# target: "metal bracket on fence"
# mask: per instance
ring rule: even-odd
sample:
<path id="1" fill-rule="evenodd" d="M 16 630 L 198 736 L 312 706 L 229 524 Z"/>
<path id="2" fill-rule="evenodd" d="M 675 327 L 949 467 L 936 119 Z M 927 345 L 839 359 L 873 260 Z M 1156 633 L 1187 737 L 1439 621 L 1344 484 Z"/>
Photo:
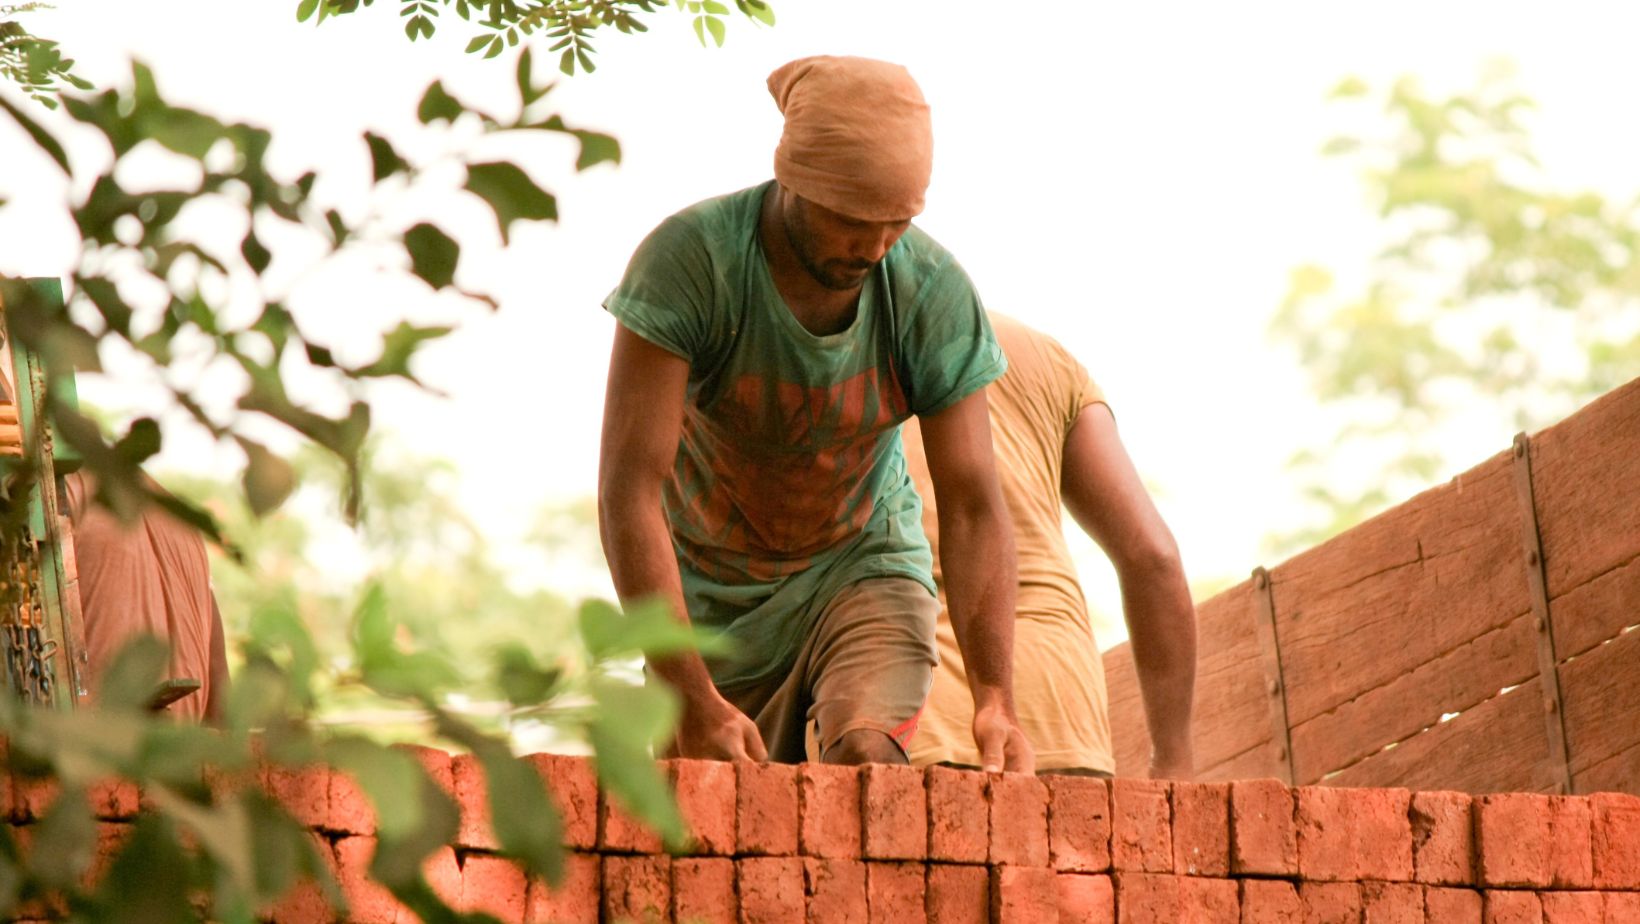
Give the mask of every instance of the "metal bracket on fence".
<path id="1" fill-rule="evenodd" d="M 1265 667 L 1266 689 L 1270 703 L 1270 713 L 1272 740 L 1281 774 L 1290 785 L 1297 785 L 1291 743 L 1280 654 L 1277 641 L 1273 592 L 1268 571 L 1262 566 L 1252 571 L 1252 580 L 1258 604 L 1255 620 L 1256 637 Z"/>
<path id="2" fill-rule="evenodd" d="M 1565 725 L 1564 704 L 1558 674 L 1558 664 L 1545 575 L 1541 539 L 1537 518 L 1531 470 L 1530 438 L 1523 431 L 1515 437 L 1513 448 L 1513 465 L 1518 504 L 1522 520 L 1524 549 L 1534 627 L 1537 639 L 1538 666 L 1552 774 L 1559 791 L 1568 794 L 1574 792 Z"/>

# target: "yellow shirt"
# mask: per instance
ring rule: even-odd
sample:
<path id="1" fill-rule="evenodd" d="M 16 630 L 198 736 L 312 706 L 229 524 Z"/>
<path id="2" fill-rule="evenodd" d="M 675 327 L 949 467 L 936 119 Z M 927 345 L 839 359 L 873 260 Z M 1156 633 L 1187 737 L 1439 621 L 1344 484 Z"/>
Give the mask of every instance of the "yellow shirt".
<path id="1" fill-rule="evenodd" d="M 989 320 L 1008 360 L 1007 373 L 988 387 L 992 440 L 1000 485 L 1013 521 L 1018 559 L 1014 669 L 1015 700 L 1020 722 L 1035 751 L 1038 769 L 1085 768 L 1110 772 L 1114 769 L 1102 664 L 1061 525 L 1061 477 L 1064 443 L 1082 410 L 1105 399 L 1084 368 L 1054 339 L 993 311 Z M 913 765 L 947 762 L 974 765 L 981 764 L 972 736 L 972 701 L 948 612 L 943 607 L 936 632 L 940 660 L 922 719 L 909 748 Z M 937 514 L 920 431 L 913 418 L 902 432 L 911 475 L 924 502 L 923 524 L 935 553 L 934 577 L 944 604 L 945 585 L 938 558 Z"/>

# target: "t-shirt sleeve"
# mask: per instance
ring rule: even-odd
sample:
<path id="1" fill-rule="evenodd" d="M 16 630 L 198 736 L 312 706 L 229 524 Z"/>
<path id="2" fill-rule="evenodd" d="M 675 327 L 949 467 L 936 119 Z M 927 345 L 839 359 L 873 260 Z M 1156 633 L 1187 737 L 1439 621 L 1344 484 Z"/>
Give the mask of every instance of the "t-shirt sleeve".
<path id="1" fill-rule="evenodd" d="M 946 409 L 1003 375 L 1008 364 L 993 332 L 980 299 L 966 273 L 949 257 L 929 275 L 904 317 L 901 344 L 906 392 L 912 413 L 923 417 Z"/>
<path id="2" fill-rule="evenodd" d="M 708 349 L 716 273 L 707 247 L 699 231 L 674 215 L 656 228 L 637 248 L 620 283 L 602 303 L 619 323 L 656 345 L 696 364 Z"/>

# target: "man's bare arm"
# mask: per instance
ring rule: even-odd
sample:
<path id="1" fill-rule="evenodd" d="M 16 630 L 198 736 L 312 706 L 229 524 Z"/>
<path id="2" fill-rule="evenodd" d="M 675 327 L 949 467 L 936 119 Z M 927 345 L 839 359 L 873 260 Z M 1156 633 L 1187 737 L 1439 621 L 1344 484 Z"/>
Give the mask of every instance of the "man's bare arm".
<path id="1" fill-rule="evenodd" d="M 985 392 L 981 390 L 937 414 L 921 419 L 921 429 L 939 517 L 941 564 L 952 625 L 963 659 L 975 705 L 974 735 L 985 770 L 1034 771 L 1034 754 L 1018 724 L 1014 708 L 1012 655 L 1017 568 L 1012 531 L 995 473 Z"/>
<path id="2" fill-rule="evenodd" d="M 1084 408 L 1066 441 L 1061 491 L 1068 511 L 1111 559 L 1119 577 L 1132 654 L 1141 688 L 1152 745 L 1151 776 L 1187 780 L 1195 773 L 1191 729 L 1196 661 L 1195 613 L 1177 544 L 1150 497 L 1119 438 L 1113 416 L 1103 403 Z"/>
<path id="3" fill-rule="evenodd" d="M 661 501 L 662 486 L 670 477 L 680 434 L 689 368 L 686 361 L 618 325 L 611 357 L 604 412 L 599 469 L 599 523 L 603 547 L 618 595 L 625 604 L 654 595 L 664 600 L 678 619 L 688 621 L 678 568 Z M 680 756 L 764 760 L 768 756 L 754 723 L 719 694 L 699 654 L 690 652 L 650 661 L 650 668 L 680 693 L 684 707 L 676 744 Z"/>

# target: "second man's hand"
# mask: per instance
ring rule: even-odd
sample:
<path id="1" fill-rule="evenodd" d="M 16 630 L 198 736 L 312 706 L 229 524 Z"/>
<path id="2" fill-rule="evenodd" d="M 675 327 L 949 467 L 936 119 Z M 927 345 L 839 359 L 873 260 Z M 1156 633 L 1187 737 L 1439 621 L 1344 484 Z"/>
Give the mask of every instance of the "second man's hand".
<path id="1" fill-rule="evenodd" d="M 975 742 L 980 754 L 982 769 L 988 772 L 1008 772 L 1033 773 L 1035 768 L 1033 750 L 1012 711 L 999 704 L 980 706 L 976 709 L 973 726 Z"/>

